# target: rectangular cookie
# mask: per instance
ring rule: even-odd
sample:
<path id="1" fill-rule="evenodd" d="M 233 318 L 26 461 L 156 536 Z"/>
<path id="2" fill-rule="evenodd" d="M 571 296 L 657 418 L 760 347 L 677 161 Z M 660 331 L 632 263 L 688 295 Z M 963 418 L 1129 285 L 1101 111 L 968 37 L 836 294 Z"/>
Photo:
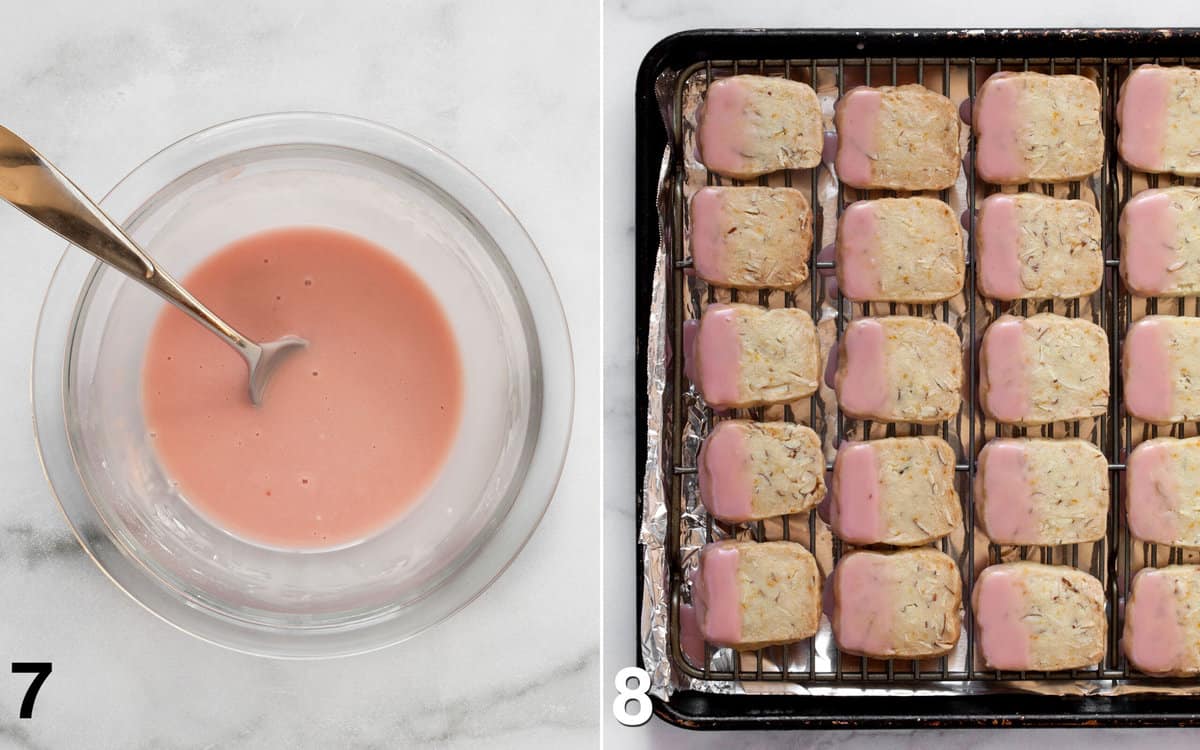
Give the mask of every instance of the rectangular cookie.
<path id="1" fill-rule="evenodd" d="M 1022 299 L 1070 299 L 1090 295 L 1101 287 L 1104 263 L 1101 247 L 1101 218 L 1097 207 L 1086 201 L 1061 199 L 1034 193 L 1005 194 L 997 193 L 985 199 L 980 208 L 976 224 L 977 253 L 979 261 L 977 282 L 980 293 L 992 299 L 1008 301 Z"/>
<path id="2" fill-rule="evenodd" d="M 977 142 L 976 167 L 979 178 L 994 184 L 1015 185 L 1031 182 L 1049 183 L 1079 180 L 1099 171 L 1103 162 L 1104 140 L 1100 116 L 1100 93 L 1094 81 L 1078 75 L 1049 75 L 1033 72 L 999 72 L 988 77 L 978 89 L 972 117 Z"/>
<path id="3" fill-rule="evenodd" d="M 1125 610 L 1125 621 L 1122 642 L 1123 650 L 1131 665 L 1141 672 L 1157 675 L 1190 676 L 1200 674 L 1200 586 L 1200 565 L 1173 565 L 1160 568 L 1144 568 L 1134 576 Z"/>
<path id="4" fill-rule="evenodd" d="M 846 441 L 839 445 L 833 468 L 830 513 L 831 531 L 844 541 L 857 546 L 884 544 L 899 546 L 921 546 L 948 535 L 962 524 L 962 511 L 955 485 L 955 453 L 943 439 L 933 436 L 889 438 L 864 442 Z"/>
<path id="5" fill-rule="evenodd" d="M 973 590 L 973 608 L 980 652 L 987 668 L 1006 671 L 1054 671 L 1086 668 L 1099 663 L 1104 656 L 1107 627 L 1104 590 L 1102 582 L 1078 568 L 1021 561 L 988 566 L 979 576 Z"/>
<path id="6" fill-rule="evenodd" d="M 838 137 L 835 167 L 838 178 L 847 185 L 858 188 L 918 191 L 946 189 L 955 184 L 960 168 L 959 135 L 960 121 L 956 105 L 948 98 L 915 83 L 900 86 L 856 87 L 845 93 L 835 106 L 835 125 Z"/>
<path id="7" fill-rule="evenodd" d="M 1094 444 L 1080 439 L 1023 439 L 997 438 L 987 442 L 978 455 L 975 496 L 977 522 L 993 543 L 1004 545 L 1063 545 L 1096 541 L 1105 536 L 1109 503 L 1108 460 Z"/>
<path id="8" fill-rule="evenodd" d="M 1024 426 L 1031 426 L 1098 416 L 1106 413 L 1109 394 L 1109 358 L 1107 337 L 1103 329 L 1087 320 L 1043 313 L 1026 319 L 1003 314 L 987 327 L 980 346 L 979 402 L 988 416 L 999 422 Z"/>
<path id="9" fill-rule="evenodd" d="M 1164 67 L 1146 64 L 1135 69 L 1122 84 L 1116 112 L 1119 127 L 1118 150 L 1123 161 L 1135 170 L 1153 173 L 1172 173 L 1184 176 L 1200 176 L 1200 150 L 1197 146 L 1196 133 L 1200 131 L 1200 72 L 1186 67 Z"/>
<path id="10" fill-rule="evenodd" d="M 711 171 L 731 178 L 748 179 L 779 170 L 811 168 L 820 163 L 824 142 L 823 120 L 816 92 L 807 84 L 782 78 L 751 75 L 739 75 L 714 81 L 709 87 L 698 113 L 697 141 L 702 163 Z"/>
<path id="11" fill-rule="evenodd" d="M 945 323 L 924 318 L 901 316 L 856 319 L 848 324 L 839 343 L 835 386 L 839 406 L 846 415 L 856 419 L 880 421 L 931 424 L 954 418 L 960 407 L 963 372 L 961 343 L 955 331 Z"/>
<path id="12" fill-rule="evenodd" d="M 812 215 L 807 199 L 801 191 L 789 188 L 757 187 L 707 187 L 698 191 L 691 200 L 690 238 L 693 267 L 698 278 L 715 286 L 743 289 L 795 289 L 807 279 L 813 234 Z"/>
<path id="13" fill-rule="evenodd" d="M 727 540 L 706 545 L 700 551 L 698 568 L 693 577 L 693 599 L 702 637 L 711 644 L 745 650 L 802 640 L 816 634 L 822 610 L 820 575 L 814 556 L 800 544 L 789 542 L 756 542 Z"/>
<path id="14" fill-rule="evenodd" d="M 744 420 L 725 420 L 718 423 L 702 444 L 698 459 L 698 479 L 700 499 L 711 515 L 721 521 L 737 523 L 808 511 L 817 505 L 825 495 L 825 462 L 820 439 L 810 427 L 786 422 L 756 422 Z"/>
<path id="15" fill-rule="evenodd" d="M 1200 548 L 1200 438 L 1179 439 L 1164 437 L 1143 441 L 1129 453 L 1125 483 L 1127 517 L 1131 534 L 1137 539 L 1158 544 L 1189 548 Z"/>
<path id="16" fill-rule="evenodd" d="M 939 200 L 921 197 L 858 201 L 845 208 L 839 220 L 836 241 L 836 275 L 842 294 L 853 301 L 870 301 L 916 303 L 938 302 L 949 299 L 962 291 L 965 271 L 961 224 L 947 204 Z"/>
<path id="17" fill-rule="evenodd" d="M 843 556 L 834 570 L 832 628 L 839 650 L 844 653 L 886 659 L 914 659 L 939 656 L 954 650 L 961 630 L 961 580 L 959 571 L 953 559 L 931 547 L 891 552 L 857 551 Z"/>
<path id="18" fill-rule="evenodd" d="M 816 328 L 808 312 L 797 308 L 766 309 L 752 304 L 710 304 L 704 311 L 694 343 L 695 367 L 699 388 L 706 402 L 715 409 L 745 408 L 790 402 L 812 395 L 818 387 L 819 357 Z"/>
<path id="19" fill-rule="evenodd" d="M 1145 297 L 1174 297 L 1200 294 L 1200 188 L 1177 186 L 1142 191 L 1129 200 L 1122 211 L 1119 226 L 1121 255 L 1120 266 L 1123 278 L 1131 293 Z"/>
<path id="20" fill-rule="evenodd" d="M 1126 334 L 1123 349 L 1124 394 L 1126 411 L 1135 418 L 1155 424 L 1169 424 L 1200 419 L 1200 318 L 1154 315 L 1142 318 L 1131 325 Z"/>

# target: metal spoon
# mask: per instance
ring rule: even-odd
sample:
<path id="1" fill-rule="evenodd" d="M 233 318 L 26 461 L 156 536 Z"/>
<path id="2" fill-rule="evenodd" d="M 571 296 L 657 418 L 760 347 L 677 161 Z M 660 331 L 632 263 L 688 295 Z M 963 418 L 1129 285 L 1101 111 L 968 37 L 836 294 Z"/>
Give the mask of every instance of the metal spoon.
<path id="1" fill-rule="evenodd" d="M 27 142 L 0 125 L 0 197 L 49 229 L 157 293 L 222 339 L 245 359 L 249 370 L 249 396 L 255 406 L 261 404 L 266 386 L 273 372 L 287 355 L 308 344 L 304 339 L 289 335 L 274 341 L 260 344 L 250 340 L 212 312 L 169 275 L 90 199 L 60 171 Z"/>

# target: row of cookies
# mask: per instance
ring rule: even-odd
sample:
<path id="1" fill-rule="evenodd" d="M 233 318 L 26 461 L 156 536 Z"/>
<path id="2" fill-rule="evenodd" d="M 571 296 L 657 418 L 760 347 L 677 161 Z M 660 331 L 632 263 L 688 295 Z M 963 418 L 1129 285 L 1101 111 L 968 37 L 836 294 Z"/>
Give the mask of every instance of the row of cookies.
<path id="1" fill-rule="evenodd" d="M 976 169 L 981 179 L 994 184 L 1056 183 L 1084 179 L 1100 170 L 1105 156 L 1100 91 L 1094 80 L 1080 75 L 1047 75 L 1036 72 L 997 72 L 980 84 L 969 115 L 976 139 Z M 915 83 L 901 86 L 857 87 L 845 93 L 836 103 L 834 125 L 839 139 L 834 164 L 841 181 L 856 188 L 919 191 L 948 189 L 957 179 L 960 157 L 958 108 L 946 97 Z M 697 139 L 701 160 L 711 172 L 737 179 L 749 179 L 780 170 L 813 168 L 822 161 L 824 126 L 817 94 L 808 84 L 777 77 L 740 75 L 713 81 L 697 114 Z M 1136 171 L 1200 176 L 1200 154 L 1191 135 L 1200 123 L 1200 72 L 1188 68 L 1144 65 L 1132 72 L 1123 83 L 1116 109 L 1119 127 L 1118 150 L 1122 159 Z"/>
<path id="2" fill-rule="evenodd" d="M 971 116 L 977 142 L 977 170 L 983 181 L 1014 186 L 1031 182 L 1060 182 L 1082 179 L 1101 169 L 1104 141 L 1100 117 L 1100 94 L 1095 82 L 1082 76 L 1032 73 L 996 73 L 980 87 Z M 951 187 L 959 177 L 961 157 L 959 108 L 947 97 L 914 83 L 900 86 L 855 87 L 838 99 L 833 122 L 838 137 L 834 168 L 841 182 L 854 188 L 933 192 Z M 750 179 L 780 170 L 813 168 L 821 162 L 824 149 L 824 125 L 817 93 L 805 83 L 775 77 L 740 75 L 713 81 L 697 114 L 697 143 L 701 161 L 711 172 L 735 179 Z"/>

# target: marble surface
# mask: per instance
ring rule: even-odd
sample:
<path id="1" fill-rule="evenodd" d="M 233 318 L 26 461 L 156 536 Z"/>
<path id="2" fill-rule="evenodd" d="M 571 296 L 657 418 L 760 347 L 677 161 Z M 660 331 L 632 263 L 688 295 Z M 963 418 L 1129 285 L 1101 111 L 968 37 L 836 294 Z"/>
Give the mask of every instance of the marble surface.
<path id="1" fill-rule="evenodd" d="M 599 526 L 601 321 L 596 309 L 601 268 L 601 216 L 600 165 L 600 2 L 426 2 L 306 0 L 87 3 L 51 0 L 26 4 L 0 27 L 0 121 L 33 142 L 92 194 L 102 194 L 130 169 L 164 145 L 210 124 L 254 113 L 299 109 L 326 110 L 371 118 L 412 132 L 455 155 L 506 200 L 540 247 L 562 293 L 575 342 L 577 389 L 574 438 L 557 498 L 527 548 L 491 590 L 452 619 L 416 640 L 366 656 L 326 662 L 279 662 L 243 656 L 194 640 L 152 617 L 108 582 L 77 546 L 49 493 L 37 461 L 30 420 L 29 366 L 39 302 L 64 245 L 6 206 L 0 206 L 0 236 L 3 246 L 0 395 L 0 748 L 337 748 L 523 746 L 594 747 L 599 719 L 599 547 Z M 53 661 L 55 671 L 42 689 L 32 721 L 15 718 L 28 678 L 9 675 L 8 661 Z"/>
<path id="2" fill-rule="evenodd" d="M 637 67 L 652 44 L 671 33 L 692 28 L 745 27 L 850 28 L 875 27 L 1019 27 L 1128 26 L 1175 27 L 1200 25 L 1200 6 L 1186 0 L 1162 0 L 1153 4 L 1094 2 L 1087 0 L 1011 0 L 1001 3 L 970 3 L 959 0 L 929 0 L 899 3 L 892 0 L 861 0 L 839 3 L 782 3 L 771 0 L 741 0 L 733 4 L 710 0 L 608 0 L 605 7 L 605 310 L 605 501 L 606 575 L 604 660 L 605 746 L 613 748 L 724 748 L 821 747 L 1000 748 L 1027 745 L 1068 748 L 1195 747 L 1200 730 L 1044 730 L 761 733 L 753 734 L 720 733 L 700 734 L 677 729 L 655 720 L 639 730 L 620 727 L 606 710 L 615 695 L 612 678 L 620 667 L 634 663 L 636 644 L 633 589 L 634 571 L 633 355 L 634 129 L 633 91 Z"/>

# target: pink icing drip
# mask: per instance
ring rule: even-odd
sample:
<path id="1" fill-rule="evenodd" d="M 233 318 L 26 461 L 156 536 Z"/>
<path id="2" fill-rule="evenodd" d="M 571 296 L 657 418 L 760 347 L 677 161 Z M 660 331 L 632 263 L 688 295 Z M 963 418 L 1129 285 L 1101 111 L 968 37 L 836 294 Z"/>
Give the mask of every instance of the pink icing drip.
<path id="1" fill-rule="evenodd" d="M 845 330 L 843 337 L 844 352 L 846 360 L 844 369 L 839 364 L 839 376 L 837 380 L 837 396 L 839 402 L 845 410 L 858 414 L 879 414 L 887 410 L 891 402 L 892 389 L 889 385 L 886 358 L 886 337 L 883 327 L 877 320 L 866 318 L 852 321 Z"/>
<path id="2" fill-rule="evenodd" d="M 683 322 L 682 327 L 682 342 L 684 358 L 684 374 L 690 382 L 697 383 L 697 378 L 695 371 L 695 341 L 699 326 L 699 320 L 690 319 Z M 671 340 L 668 336 L 666 342 L 669 347 Z"/>
<path id="3" fill-rule="evenodd" d="M 1119 150 L 1123 159 L 1135 168 L 1155 170 L 1161 168 L 1163 161 L 1168 111 L 1169 83 L 1165 70 L 1152 68 L 1134 70 L 1125 82 L 1118 105 L 1118 112 L 1120 125 Z"/>
<path id="4" fill-rule="evenodd" d="M 738 581 L 739 554 L 735 546 L 722 543 L 708 544 L 701 550 L 700 567 L 695 590 L 695 604 L 702 634 L 708 642 L 720 645 L 735 645 L 741 640 L 742 628 L 742 613 L 740 589 Z"/>
<path id="5" fill-rule="evenodd" d="M 983 294 L 994 299 L 1005 300 L 1017 299 L 1023 292 L 1019 254 L 1021 230 L 1018 222 L 1016 200 L 1012 195 L 995 194 L 984 200 L 978 216 L 977 229 L 979 233 L 980 286 Z"/>
<path id="6" fill-rule="evenodd" d="M 847 185 L 862 187 L 872 182 L 872 162 L 878 155 L 877 132 L 882 96 L 878 90 L 865 87 L 858 87 L 845 94 L 837 104 L 838 146 L 835 163 L 836 174 Z"/>
<path id="7" fill-rule="evenodd" d="M 1020 178 L 1026 169 L 1020 143 L 1019 84 L 1006 73 L 998 73 L 988 78 L 980 90 L 973 117 L 977 138 L 976 164 L 980 177 L 989 182 L 1002 182 Z"/>
<path id="8" fill-rule="evenodd" d="M 979 465 L 983 480 L 983 490 L 987 500 L 984 506 L 984 525 L 992 541 L 1003 544 L 1036 544 L 1039 528 L 1027 473 L 1027 459 L 1026 444 L 1021 440 L 997 439 L 988 442 L 979 454 Z"/>
<path id="9" fill-rule="evenodd" d="M 1030 400 L 1026 378 L 1027 366 L 1024 348 L 1024 337 L 1020 320 L 1013 318 L 1001 318 L 989 326 L 985 332 L 981 346 L 986 355 L 986 367 L 982 375 L 986 380 L 989 390 L 986 397 L 986 406 L 989 413 L 999 421 L 1016 422 L 1024 418 L 1030 410 Z"/>
<path id="10" fill-rule="evenodd" d="M 725 232 L 723 231 L 721 219 L 725 212 L 725 202 L 720 188 L 702 188 L 693 196 L 691 204 L 691 250 L 694 267 L 699 276 L 704 279 L 722 279 L 727 277 Z"/>
<path id="11" fill-rule="evenodd" d="M 701 501 L 714 517 L 729 522 L 741 522 L 752 518 L 752 500 L 753 478 L 750 474 L 750 462 L 747 447 L 747 435 L 744 426 L 731 422 L 720 422 L 702 445 L 699 456 L 699 488 Z"/>
<path id="12" fill-rule="evenodd" d="M 833 532 L 849 543 L 861 545 L 879 543 L 886 534 L 886 526 L 881 503 L 881 490 L 878 474 L 878 466 L 875 449 L 870 443 L 848 441 L 839 445 L 834 472 L 834 498 L 830 510 Z"/>
<path id="13" fill-rule="evenodd" d="M 742 83 L 734 79 L 725 79 L 714 82 L 709 88 L 699 114 L 697 139 L 704 164 L 712 170 L 720 172 L 741 172 L 746 160 L 743 155 L 747 147 L 748 127 L 745 111 L 748 101 Z"/>
<path id="14" fill-rule="evenodd" d="M 1170 266 L 1175 262 L 1176 256 L 1174 249 L 1176 229 L 1176 217 L 1168 194 L 1159 190 L 1145 190 L 1129 200 L 1122 212 L 1120 222 L 1120 235 L 1124 244 L 1121 261 L 1126 281 L 1133 292 L 1145 296 L 1153 296 L 1166 290 L 1170 284 Z"/>
<path id="15" fill-rule="evenodd" d="M 1125 404 L 1130 414 L 1141 419 L 1163 421 L 1171 418 L 1173 409 L 1173 396 L 1170 355 L 1167 349 L 1167 334 L 1165 324 L 1154 317 L 1147 317 L 1132 325 L 1127 333 L 1124 346 L 1124 354 L 1127 376 L 1124 386 Z"/>
<path id="16" fill-rule="evenodd" d="M 873 553 L 856 553 L 843 558 L 836 567 L 834 620 L 833 625 L 837 642 L 842 648 L 857 652 L 874 653 L 887 653 L 891 650 L 894 602 L 888 600 L 891 584 L 886 556 Z"/>
<path id="17" fill-rule="evenodd" d="M 860 201 L 852 204 L 845 209 L 839 223 L 836 266 L 840 270 L 841 288 L 844 295 L 854 301 L 868 301 L 879 297 L 881 292 L 880 276 L 876 254 L 879 243 L 879 232 L 874 203 L 870 201 Z"/>
<path id="18" fill-rule="evenodd" d="M 1017 573 L 1000 566 L 994 566 L 982 571 L 975 587 L 976 597 L 975 614 L 979 629 L 981 646 L 985 660 L 992 668 L 1002 670 L 1026 670 L 1032 662 L 1030 632 L 1022 618 L 1025 611 L 1023 587 Z"/>
<path id="19" fill-rule="evenodd" d="M 740 400 L 740 368 L 741 346 L 736 320 L 737 314 L 736 309 L 724 304 L 712 304 L 704 311 L 695 343 L 695 348 L 700 389 L 707 403 L 714 408 L 723 409 Z"/>
<path id="20" fill-rule="evenodd" d="M 1144 569 L 1135 576 L 1132 585 L 1132 595 L 1126 617 L 1127 624 L 1124 635 L 1124 646 L 1131 662 L 1140 670 L 1151 673 L 1169 672 L 1177 669 L 1182 646 L 1183 636 L 1178 620 L 1173 584 L 1170 577 L 1156 570 Z"/>
<path id="21" fill-rule="evenodd" d="M 1130 530 L 1134 537 L 1141 540 L 1171 545 L 1178 537 L 1177 513 L 1179 502 L 1179 491 L 1170 456 L 1171 442 L 1147 442 L 1139 445 L 1129 454 L 1127 472 L 1127 511 Z"/>

